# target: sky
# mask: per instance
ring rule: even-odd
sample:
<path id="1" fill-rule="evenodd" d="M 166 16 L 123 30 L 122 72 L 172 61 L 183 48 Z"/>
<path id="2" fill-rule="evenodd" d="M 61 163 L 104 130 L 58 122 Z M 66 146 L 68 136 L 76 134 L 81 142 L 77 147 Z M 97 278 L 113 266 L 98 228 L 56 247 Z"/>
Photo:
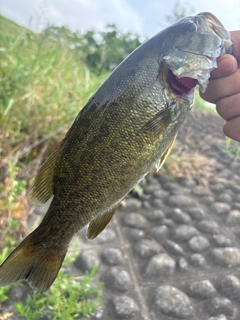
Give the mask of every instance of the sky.
<path id="1" fill-rule="evenodd" d="M 48 24 L 53 24 L 58 26 L 67 25 L 71 30 L 83 32 L 90 29 L 94 29 L 101 32 L 108 23 L 115 23 L 120 30 L 124 32 L 128 31 L 146 37 L 152 36 L 167 26 L 166 16 L 172 13 L 177 0 L 59 0 L 0 0 L 0 14 L 1 14 L 23 26 L 30 28 L 35 31 L 40 31 Z M 188 9 L 191 14 L 195 14 L 204 11 L 208 11 L 217 16 L 228 30 L 240 29 L 240 0 L 199 0 L 201 1 L 191 0 L 185 1 L 179 0 L 180 5 Z"/>

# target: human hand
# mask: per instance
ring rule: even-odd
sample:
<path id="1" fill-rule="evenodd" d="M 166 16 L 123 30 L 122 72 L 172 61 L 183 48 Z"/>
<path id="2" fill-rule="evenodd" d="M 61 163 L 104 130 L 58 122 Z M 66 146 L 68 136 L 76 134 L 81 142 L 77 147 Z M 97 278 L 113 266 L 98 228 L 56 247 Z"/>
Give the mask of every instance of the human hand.
<path id="1" fill-rule="evenodd" d="M 240 30 L 230 32 L 233 45 L 233 51 L 232 55 L 227 54 L 222 56 L 218 59 L 218 68 L 213 70 L 211 73 L 211 77 L 206 91 L 203 93 L 200 92 L 200 96 L 205 100 L 212 103 L 216 103 L 216 109 L 220 116 L 226 121 L 223 127 L 223 131 L 225 135 L 235 140 L 240 142 Z"/>

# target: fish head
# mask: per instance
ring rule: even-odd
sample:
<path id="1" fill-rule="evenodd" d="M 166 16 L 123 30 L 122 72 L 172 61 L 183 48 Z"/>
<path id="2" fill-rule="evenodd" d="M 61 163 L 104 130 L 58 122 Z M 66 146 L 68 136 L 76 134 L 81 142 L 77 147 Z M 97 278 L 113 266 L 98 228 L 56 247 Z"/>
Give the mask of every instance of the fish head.
<path id="1" fill-rule="evenodd" d="M 227 53 L 231 53 L 232 45 L 229 32 L 225 29 L 221 22 L 212 14 L 207 12 L 203 12 L 196 15 L 184 18 L 178 21 L 170 27 L 173 35 L 171 48 L 168 48 L 167 54 L 163 56 L 163 62 L 168 70 L 168 82 L 173 94 L 176 94 L 187 100 L 193 99 L 194 88 L 198 83 L 202 92 L 206 90 L 209 80 L 211 71 L 217 67 L 217 58 L 222 55 Z"/>

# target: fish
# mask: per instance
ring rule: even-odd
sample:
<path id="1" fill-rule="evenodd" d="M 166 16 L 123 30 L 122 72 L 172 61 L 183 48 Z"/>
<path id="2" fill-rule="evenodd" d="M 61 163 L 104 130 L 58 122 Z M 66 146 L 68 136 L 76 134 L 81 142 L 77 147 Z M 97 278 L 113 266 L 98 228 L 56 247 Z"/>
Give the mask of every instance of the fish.
<path id="1" fill-rule="evenodd" d="M 42 166 L 36 176 L 29 194 L 29 201 L 35 205 L 40 205 L 53 197 L 50 207 L 38 227 L 23 240 L 19 245 L 7 258 L 0 267 L 0 286 L 5 286 L 17 281 L 26 280 L 35 291 L 44 292 L 52 285 L 64 260 L 71 238 L 87 224 L 87 238 L 91 240 L 104 230 L 111 220 L 124 197 L 143 179 L 154 166 L 159 170 L 170 152 L 180 128 L 192 107 L 194 99 L 194 90 L 197 84 L 202 91 L 206 90 L 211 71 L 217 67 L 217 58 L 223 54 L 231 52 L 232 44 L 229 33 L 218 19 L 211 13 L 204 12 L 184 18 L 156 34 L 131 53 L 111 74 L 90 99 L 78 115 L 66 135 Z"/>

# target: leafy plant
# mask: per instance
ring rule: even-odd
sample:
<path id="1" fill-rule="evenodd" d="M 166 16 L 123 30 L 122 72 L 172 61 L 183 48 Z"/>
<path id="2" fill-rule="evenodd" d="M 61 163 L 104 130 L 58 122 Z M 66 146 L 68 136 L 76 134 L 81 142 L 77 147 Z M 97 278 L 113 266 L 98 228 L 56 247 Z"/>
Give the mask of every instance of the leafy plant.
<path id="1" fill-rule="evenodd" d="M 85 319 L 86 317 L 94 314 L 98 308 L 102 306 L 101 294 L 102 283 L 94 284 L 94 279 L 98 268 L 94 268 L 91 272 L 81 277 L 75 277 L 60 270 L 57 278 L 54 283 L 48 291 L 42 294 L 38 293 L 29 293 L 27 297 L 26 301 L 19 301 L 15 303 L 15 308 L 17 312 L 27 320 L 39 319 L 43 316 L 48 316 L 49 319 L 58 320 L 72 319 L 77 317 L 79 319 Z M 16 242 L 16 237 L 10 236 L 6 236 L 4 245 L 5 246 L 0 255 L 0 266 L 12 250 Z M 65 267 L 74 261 L 79 253 L 79 247 L 77 243 L 67 256 L 64 262 Z M 1 303 L 7 300 L 10 286 L 0 287 L 0 301 Z M 9 221 L 9 227 L 13 230 L 17 228 L 19 223 L 11 218 Z M 14 286 L 22 284 L 18 283 Z"/>
<path id="2" fill-rule="evenodd" d="M 8 295 L 7 295 L 10 288 L 10 286 L 6 286 L 4 287 L 0 287 L 0 310 L 1 308 L 1 302 L 3 302 L 7 300 L 8 299 Z M 3 250 L 0 255 L 0 266 L 2 263 L 7 257 L 9 253 L 9 252 L 8 248 L 7 248 L 3 249 Z"/>
<path id="3" fill-rule="evenodd" d="M 141 39 L 139 35 L 127 32 L 122 34 L 117 28 L 115 24 L 107 24 L 103 32 L 98 32 L 94 30 L 89 30 L 82 34 L 79 32 L 73 32 L 65 26 L 60 27 L 51 25 L 46 28 L 42 34 L 52 41 L 59 41 L 69 47 L 74 49 L 82 58 L 84 62 L 88 67 L 91 70 L 98 73 L 112 70 L 129 54 L 141 44 L 144 39 Z"/>
<path id="4" fill-rule="evenodd" d="M 11 218 L 9 218 L 7 228 L 2 231 L 4 242 L 3 240 L 3 245 L 4 247 L 0 254 L 0 265 L 1 265 L 13 249 L 15 245 L 16 241 L 16 235 L 14 235 L 15 230 L 18 229 L 19 225 L 19 222 Z M 4 287 L 0 287 L 0 306 L 1 308 L 1 303 L 7 300 L 8 298 L 8 292 L 10 288 L 10 286 L 6 286 Z M 9 230 L 11 230 L 11 233 L 9 233 Z"/>
<path id="5" fill-rule="evenodd" d="M 95 313 L 98 308 L 102 305 L 101 298 L 101 292 L 102 284 L 100 283 L 96 286 L 91 285 L 96 273 L 97 268 L 94 268 L 90 273 L 84 276 L 80 282 L 75 278 L 74 280 L 73 276 L 64 273 L 60 271 L 54 285 L 47 292 L 40 294 L 35 293 L 31 295 L 28 295 L 26 303 L 18 302 L 14 305 L 17 311 L 28 320 L 38 319 L 43 316 L 47 316 L 53 320 L 61 320 L 78 318 L 79 319 L 83 319 Z"/>
<path id="6" fill-rule="evenodd" d="M 6 210 L 9 212 L 11 212 L 11 216 L 14 217 L 19 218 L 19 214 L 23 209 L 23 204 L 21 204 L 21 202 L 19 198 L 21 195 L 25 193 L 26 181 L 23 179 L 17 179 L 17 175 L 19 171 L 19 169 L 16 165 L 17 161 L 16 158 L 12 157 L 7 166 L 8 167 L 7 171 L 7 175 L 4 182 L 0 184 L 0 194 L 1 198 L 0 201 L 2 210 Z M 14 225 L 9 226 L 14 228 Z"/>

